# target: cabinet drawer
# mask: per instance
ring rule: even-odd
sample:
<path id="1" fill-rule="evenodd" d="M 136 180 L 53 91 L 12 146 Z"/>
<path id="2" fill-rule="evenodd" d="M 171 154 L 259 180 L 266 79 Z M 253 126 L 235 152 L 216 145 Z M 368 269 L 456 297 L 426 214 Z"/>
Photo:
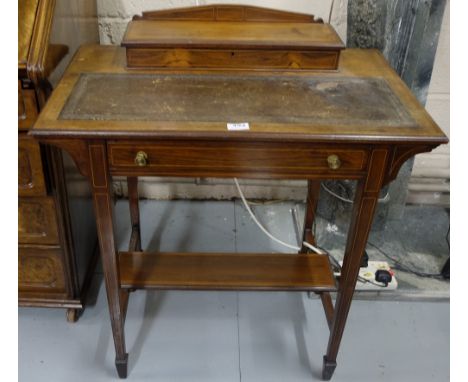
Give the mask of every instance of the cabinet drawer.
<path id="1" fill-rule="evenodd" d="M 33 198 L 19 198 L 18 205 L 18 239 L 20 244 L 58 244 L 59 240 L 58 235 L 58 229 L 55 211 L 55 204 L 53 199 L 49 197 L 35 197 Z"/>
<path id="2" fill-rule="evenodd" d="M 362 174 L 366 169 L 368 158 L 368 152 L 364 149 L 348 149 L 338 145 L 330 147 L 314 146 L 303 144 L 270 144 L 235 142 L 187 142 L 176 141 L 172 142 L 145 142 L 128 144 L 115 142 L 110 142 L 108 146 L 109 163 L 112 172 L 116 174 L 125 174 L 132 173 L 136 175 L 152 174 L 178 176 L 216 176 L 263 177 L 280 176 L 288 178 L 306 177 L 310 176 L 355 177 Z M 337 156 L 339 164 L 337 168 L 330 167 L 329 156 Z M 145 161 L 144 165 L 138 165 L 135 160 L 139 152 L 144 153 Z"/>
<path id="3" fill-rule="evenodd" d="M 158 69 L 169 68 L 191 68 L 203 69 L 210 68 L 221 69 L 263 69 L 296 70 L 300 69 L 307 70 L 319 69 L 324 70 L 336 70 L 339 57 L 339 51 L 321 51 L 317 50 L 303 51 L 277 50 L 262 50 L 261 52 L 254 50 L 201 49 L 185 49 L 127 48 L 127 65 L 131 68 L 154 68 Z"/>
<path id="4" fill-rule="evenodd" d="M 65 292 L 65 278 L 61 260 L 62 254 L 60 248 L 34 247 L 28 247 L 20 246 L 18 254 L 18 283 L 20 292 Z"/>
<path id="5" fill-rule="evenodd" d="M 32 127 L 33 124 L 37 118 L 38 114 L 37 104 L 36 100 L 35 91 L 32 89 L 22 89 L 21 81 L 18 81 L 18 124 L 20 130 L 26 130 Z"/>
<path id="6" fill-rule="evenodd" d="M 19 196 L 46 196 L 46 190 L 43 171 L 41 153 L 39 144 L 31 137 L 21 135 L 19 138 L 18 147 L 18 190 Z"/>

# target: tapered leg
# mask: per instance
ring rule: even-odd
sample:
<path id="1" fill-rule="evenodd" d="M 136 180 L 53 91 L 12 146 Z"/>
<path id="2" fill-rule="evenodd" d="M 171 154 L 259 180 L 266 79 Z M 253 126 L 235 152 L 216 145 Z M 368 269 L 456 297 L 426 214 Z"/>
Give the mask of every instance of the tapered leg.
<path id="1" fill-rule="evenodd" d="M 316 215 L 316 211 L 319 199 L 320 193 L 321 182 L 316 180 L 309 180 L 308 185 L 307 200 L 304 221 L 303 236 L 303 240 L 313 245 L 317 245 L 313 230 L 313 227 Z M 331 327 L 334 311 L 333 303 L 329 292 L 316 293 L 320 296 L 329 327 Z M 300 253 L 306 253 L 311 250 L 303 245 L 302 245 Z"/>
<path id="2" fill-rule="evenodd" d="M 128 356 L 125 348 L 124 325 L 124 310 L 123 303 L 121 299 L 119 271 L 117 252 L 115 246 L 113 224 L 113 198 L 111 180 L 108 168 L 106 151 L 106 147 L 104 143 L 93 143 L 89 145 L 89 153 L 91 172 L 91 181 L 98 233 L 107 296 L 116 355 L 115 363 L 120 378 L 126 378 L 127 374 L 127 366 Z"/>
<path id="3" fill-rule="evenodd" d="M 319 293 L 323 307 L 329 328 L 331 329 L 334 315 L 334 307 L 331 296 L 329 292 L 322 292 L 320 293 Z"/>
<path id="4" fill-rule="evenodd" d="M 324 357 L 323 370 L 322 376 L 324 380 L 330 380 L 336 367 L 336 360 L 357 280 L 362 256 L 364 252 L 372 222 L 375 209 L 382 184 L 382 180 L 387 161 L 387 157 L 388 153 L 386 149 L 377 149 L 372 152 L 367 177 L 358 182 L 354 203 L 351 223 L 348 235 L 343 263 L 335 307 L 335 313 L 333 317 L 327 351 Z"/>
<path id="5" fill-rule="evenodd" d="M 138 185 L 138 177 L 127 177 L 128 194 L 129 204 L 132 229 L 132 234 L 129 247 L 129 251 L 141 251 L 141 239 L 140 216 L 139 208 Z"/>
<path id="6" fill-rule="evenodd" d="M 303 230 L 303 240 L 311 244 L 316 244 L 315 238 L 313 234 L 313 228 L 319 196 L 320 190 L 320 181 L 312 180 L 308 180 L 308 186 L 307 199 Z M 309 249 L 303 245 L 302 245 L 300 253 L 306 253 Z"/>

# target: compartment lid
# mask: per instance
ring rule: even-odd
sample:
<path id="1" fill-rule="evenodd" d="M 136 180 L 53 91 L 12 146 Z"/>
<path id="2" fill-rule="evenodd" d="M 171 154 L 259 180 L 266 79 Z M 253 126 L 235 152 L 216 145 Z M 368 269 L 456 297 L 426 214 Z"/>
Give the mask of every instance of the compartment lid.
<path id="1" fill-rule="evenodd" d="M 277 49 L 286 50 L 341 50 L 346 47 L 331 25 L 322 23 L 260 22 L 234 22 L 180 21 L 139 20 L 133 20 L 128 25 L 127 30 L 121 45 L 130 48 L 189 48 L 267 50 Z"/>

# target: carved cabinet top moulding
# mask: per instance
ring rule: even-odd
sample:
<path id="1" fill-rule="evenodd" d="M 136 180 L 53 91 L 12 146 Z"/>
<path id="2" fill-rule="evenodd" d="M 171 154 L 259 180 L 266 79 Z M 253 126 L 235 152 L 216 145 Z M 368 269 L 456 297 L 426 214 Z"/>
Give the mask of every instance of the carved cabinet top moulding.
<path id="1" fill-rule="evenodd" d="M 284 22 L 307 23 L 323 23 L 323 19 L 317 19 L 312 15 L 251 6 L 243 5 L 225 5 L 220 4 L 216 5 L 211 5 L 173 9 L 143 12 L 141 16 L 135 15 L 132 20 L 157 20 L 200 21 L 220 21 L 243 22 Z"/>

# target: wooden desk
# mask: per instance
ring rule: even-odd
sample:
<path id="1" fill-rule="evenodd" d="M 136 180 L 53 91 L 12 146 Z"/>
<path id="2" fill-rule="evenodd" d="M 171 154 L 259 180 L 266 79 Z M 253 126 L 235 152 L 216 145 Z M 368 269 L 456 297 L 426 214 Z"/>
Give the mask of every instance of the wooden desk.
<path id="1" fill-rule="evenodd" d="M 405 160 L 418 153 L 429 151 L 448 140 L 378 51 L 349 49 L 343 52 L 338 71 L 327 72 L 247 71 L 127 71 L 125 65 L 125 52 L 123 48 L 107 46 L 83 46 L 77 54 L 35 125 L 32 134 L 43 143 L 54 145 L 68 151 L 93 188 L 94 201 L 119 377 L 127 375 L 127 357 L 124 335 L 124 323 L 129 292 L 136 288 L 178 289 L 265 290 L 315 291 L 321 295 L 330 328 L 328 348 L 324 357 L 323 378 L 330 379 L 336 366 L 336 360 L 374 212 L 381 187 L 393 180 Z M 311 231 L 320 179 L 353 179 L 358 182 L 341 277 L 337 289 L 327 257 L 309 253 L 291 254 L 148 254 L 140 249 L 137 176 L 174 176 L 309 179 L 309 203 L 306 215 L 304 237 L 314 243 Z M 133 232 L 128 252 L 117 253 L 115 246 L 111 178 L 115 175 L 128 176 Z M 227 131 L 227 122 L 250 122 L 250 131 Z M 338 290 L 334 308 L 328 292 Z"/>

